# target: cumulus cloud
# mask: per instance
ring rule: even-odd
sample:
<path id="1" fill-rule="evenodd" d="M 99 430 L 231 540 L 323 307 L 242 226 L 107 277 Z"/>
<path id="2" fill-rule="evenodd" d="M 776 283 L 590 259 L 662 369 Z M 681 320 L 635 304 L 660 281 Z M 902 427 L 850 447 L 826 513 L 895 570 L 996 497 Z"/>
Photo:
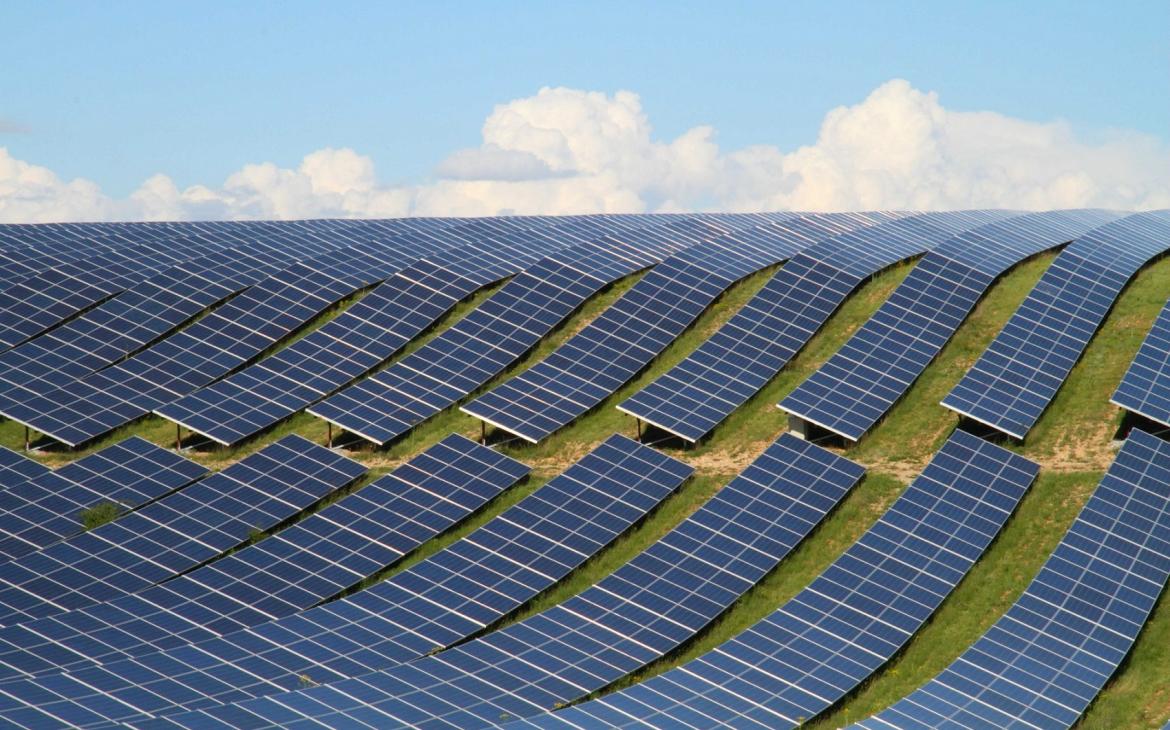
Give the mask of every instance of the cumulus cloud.
<path id="1" fill-rule="evenodd" d="M 1170 207 L 1170 147 L 1155 137 L 1121 130 L 1091 141 L 1079 138 L 1065 121 L 1034 122 L 985 111 L 957 111 L 944 108 L 935 93 L 919 91 L 903 80 L 891 80 L 856 104 L 829 110 L 814 142 L 789 152 L 767 144 L 723 151 L 712 126 L 697 126 L 672 139 L 658 139 L 637 95 L 623 90 L 614 94 L 547 87 L 533 96 L 498 105 L 484 121 L 480 146 L 456 151 L 436 166 L 434 180 L 403 186 L 380 185 L 372 160 L 350 149 L 327 148 L 308 154 L 295 170 L 268 163 L 247 164 L 218 186 L 197 185 L 181 190 L 164 174 L 153 176 L 125 200 L 110 200 L 94 183 L 81 179 L 65 182 L 46 169 L 16 159 L 0 147 L 0 220 L 69 220 L 111 218 L 286 218 L 332 216 L 468 215 L 699 210 L 818 210 L 995 207 L 1039 209 L 1088 206 L 1133 209 Z"/>

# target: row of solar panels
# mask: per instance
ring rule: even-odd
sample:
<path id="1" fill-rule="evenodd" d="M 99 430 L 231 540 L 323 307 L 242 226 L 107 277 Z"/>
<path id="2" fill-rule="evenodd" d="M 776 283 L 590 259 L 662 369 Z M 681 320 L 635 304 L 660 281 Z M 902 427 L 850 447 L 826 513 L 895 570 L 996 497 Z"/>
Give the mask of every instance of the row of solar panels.
<path id="1" fill-rule="evenodd" d="M 324 603 L 472 512 L 528 472 L 515 461 L 460 437 L 450 437 L 390 474 L 268 538 L 218 559 L 218 555 L 246 543 L 251 519 L 266 527 L 360 477 L 360 465 L 291 436 L 210 477 L 177 488 L 109 524 L 1 564 L 0 718 L 19 726 L 266 727 L 312 720 L 331 727 L 360 722 L 379 727 L 487 727 L 510 719 L 544 727 L 794 727 L 828 708 L 889 660 L 927 620 L 992 542 L 1037 474 L 1035 463 L 959 430 L 878 521 L 809 586 L 753 627 L 698 659 L 646 682 L 566 710 L 549 714 L 672 652 L 722 613 L 786 556 L 863 476 L 859 466 L 790 435 L 782 436 L 748 468 L 675 529 L 592 588 L 542 613 L 465 643 L 597 553 L 679 487 L 692 468 L 618 435 L 473 533 L 406 570 L 346 598 Z M 1170 575 L 1170 444 L 1136 429 L 1066 535 L 1014 607 L 940 676 L 861 727 L 1068 727 L 1080 715 L 1123 659 Z M 77 484 L 113 484 L 118 460 L 143 479 L 151 469 L 167 484 L 199 477 L 183 458 L 134 440 L 70 473 Z M 18 468 L 10 455 L 6 495 L 55 473 Z"/>
<path id="2" fill-rule="evenodd" d="M 513 689 L 509 686 L 496 686 L 494 674 L 489 674 L 489 684 L 495 687 L 495 694 L 490 693 L 491 687 L 485 688 L 482 686 L 477 685 L 475 697 L 482 697 L 486 706 L 490 709 L 495 707 L 494 703 L 500 702 L 507 703 L 517 702 L 521 708 L 523 707 L 525 702 L 530 702 L 532 698 L 539 698 L 543 695 L 539 694 L 539 693 L 547 690 L 538 688 L 536 689 L 530 690 L 533 694 L 529 695 L 525 693 L 530 691 L 528 690 L 521 691 Z M 432 685 L 417 685 L 412 683 L 409 684 L 410 690 L 413 694 L 417 690 L 419 696 L 423 702 L 440 701 L 447 701 L 448 699 L 444 693 L 452 691 L 447 685 L 449 683 L 441 683 L 432 687 Z M 317 714 L 314 716 L 330 716 L 334 721 L 339 721 L 341 716 L 337 713 L 343 711 L 339 709 L 337 712 L 332 711 L 337 708 L 326 710 L 315 708 L 314 711 Z M 483 718 L 472 713 L 471 717 L 464 720 L 463 722 L 469 724 L 459 724 L 458 722 L 454 723 L 459 726 L 479 726 L 475 723 L 482 723 Z M 264 717 L 266 712 L 272 712 L 267 705 L 262 705 L 258 704 L 254 711 L 252 708 L 246 711 L 253 714 L 259 713 L 258 717 Z M 136 579 L 141 579 L 141 574 L 137 572 L 138 568 L 134 565 L 130 565 L 124 574 L 130 575 Z M 56 608 L 52 606 L 43 606 L 38 603 L 33 606 L 33 610 L 41 611 L 47 608 L 51 615 Z M 18 628 L 30 622 L 23 621 L 23 615 L 16 613 L 11 614 L 18 617 L 14 619 L 18 624 L 13 628 Z M 197 717 L 189 718 L 184 722 L 195 723 L 205 722 L 209 719 L 205 716 L 199 716 Z M 393 697 L 388 696 L 385 705 L 387 707 L 393 708 L 397 707 L 396 695 Z M 586 653 L 580 662 L 592 662 L 599 661 L 595 656 Z M 126 690 L 126 694 L 135 695 L 140 694 L 140 689 L 136 684 L 130 688 Z M 363 701 L 360 708 L 359 708 L 361 712 L 367 712 L 371 703 Z M 498 653 L 494 653 L 492 648 L 490 645 L 482 650 L 488 652 L 490 656 L 496 657 Z M 463 659 L 464 662 L 472 662 L 478 660 L 478 655 L 474 655 L 469 659 Z M 376 717 L 383 722 L 389 722 L 381 715 L 374 714 L 367 717 Z M 129 559 L 132 563 L 137 556 L 133 551 L 129 551 Z M 661 613 L 663 605 L 674 605 L 667 603 L 666 604 L 660 603 L 654 607 Z M 95 566 L 102 566 L 101 570 L 109 570 L 105 563 L 94 563 Z M 283 711 L 286 706 L 285 701 L 283 700 L 276 705 Z M 13 464 L 13 468 L 14 472 L 19 473 L 21 472 L 21 466 Z M 297 675 L 297 680 L 303 683 L 306 676 L 306 674 Z M 404 685 L 396 684 L 392 685 L 397 688 L 394 692 L 402 693 L 401 687 Z M 238 708 L 230 708 L 223 711 L 233 713 L 238 712 Z M 345 693 L 347 697 L 352 698 L 352 690 L 346 689 Z M 559 683 L 559 678 L 546 680 L 545 682 Z M 282 651 L 288 647 L 279 644 L 279 649 L 274 649 L 274 652 L 278 650 Z M 141 522 L 140 528 L 147 526 L 153 523 L 147 522 Z M 607 654 L 604 660 L 607 664 L 612 661 L 610 657 Z M 541 680 L 538 678 L 531 680 L 536 684 L 541 684 Z M 386 682 L 396 682 L 395 677 L 390 677 Z M 1034 661 L 1034 658 L 1025 658 L 1023 661 L 1029 662 Z M 622 615 L 621 618 L 627 620 L 631 620 L 628 615 Z M 254 723 L 259 721 L 250 718 L 247 723 Z M 416 706 L 413 700 L 407 704 L 411 707 Z M 91 682 L 94 680 L 88 677 L 82 681 Z M 1143 467 L 1143 474 L 1149 471 L 1148 467 Z M 22 600 L 27 600 L 23 594 L 18 597 Z M 441 646 L 441 644 L 434 644 L 427 651 L 437 646 Z M 369 667 L 363 665 L 362 672 L 366 671 Z M 118 556 L 126 556 L 125 552 L 119 552 Z M 455 667 L 461 667 L 472 666 L 456 664 Z M 252 717 L 249 715 L 240 715 L 239 718 Z M 956 440 L 963 438 L 965 437 L 962 435 L 957 435 Z M 319 699 L 314 699 L 309 702 L 315 703 L 319 702 Z M 315 682 L 318 680 L 314 680 L 310 675 L 309 682 Z M 1155 478 L 1160 478 L 1164 475 L 1155 474 Z M 182 570 L 181 565 L 172 569 Z M 1157 463 L 1157 459 L 1152 459 L 1151 463 Z M 250 492 L 241 492 L 241 494 L 253 494 Z M 249 666 L 245 671 L 250 671 L 253 669 Z M 458 689 L 464 689 L 464 685 L 460 685 Z M 446 705 L 436 705 L 436 707 L 446 707 Z M 613 592 L 611 592 L 602 594 L 608 596 Z M 937 533 L 930 533 L 934 535 L 937 540 Z M 543 627 L 538 627 L 538 630 L 543 631 Z M 67 615 L 75 615 L 71 612 L 68 612 Z M 574 637 L 579 637 L 579 634 L 573 634 Z M 665 594 L 674 599 L 675 596 L 670 596 L 670 594 Z M 681 623 L 685 626 L 687 622 L 683 621 Z M 332 640 L 336 637 L 330 636 L 330 640 Z M 466 698 L 462 698 L 464 702 L 466 705 Z M 54 618 L 50 615 L 45 618 Z M 448 665 L 444 664 L 440 666 L 446 667 Z M 332 676 L 327 676 L 327 678 L 332 679 Z M 446 595 L 445 593 L 441 593 L 438 595 Z M 463 655 L 455 655 L 457 658 Z M 834 665 L 832 669 L 838 669 Z M 1012 678 L 1012 682 L 1015 682 L 1015 678 Z M 120 577 L 123 573 L 118 572 Z M 392 712 L 397 711 L 392 709 L 391 715 L 392 717 Z M 1124 448 L 1122 454 L 1126 453 Z M 184 527 L 191 527 L 188 525 L 184 525 Z M 116 566 L 120 572 L 121 568 Z M 58 681 L 61 679 L 59 678 L 53 681 Z M 1134 436 L 1141 439 L 1141 436 Z M 1161 455 L 1157 458 L 1160 458 L 1165 455 Z M 948 531 L 943 534 L 950 534 Z M 259 473 L 264 473 L 261 469 Z M 94 605 L 104 605 L 99 603 Z M 603 603 L 599 605 L 605 606 L 605 604 Z M 484 672 L 488 672 L 490 670 L 484 670 Z M 45 634 L 39 634 L 43 637 Z M 653 645 L 653 642 L 648 642 L 652 645 Z M 235 722 L 237 720 L 232 720 L 231 722 Z M 643 617 L 634 617 L 637 618 L 645 618 Z M 1007 512 L 1011 512 L 1009 508 Z M 557 644 L 558 648 L 561 644 Z M 227 672 L 231 670 L 223 670 Z M 347 676 L 343 674 L 339 676 Z M 299 692 L 297 696 L 301 696 Z M 299 702 L 303 700 L 295 700 Z M 104 544 L 102 549 L 105 549 Z M 72 596 L 72 593 L 67 594 Z M 592 669 L 592 664 L 589 665 Z M 1014 684 L 1011 685 L 1014 689 Z M 54 593 L 53 596 L 58 595 Z M 689 713 L 691 710 L 687 710 Z M 517 716 L 522 716 L 523 714 Z"/>
<path id="3" fill-rule="evenodd" d="M 698 217 L 654 216 L 480 220 L 407 233 L 307 260 L 267 277 L 244 261 L 248 276 L 225 283 L 202 277 L 157 276 L 35 339 L 0 354 L 0 413 L 70 445 L 82 444 L 152 411 L 223 444 L 235 444 L 304 409 L 375 443 L 385 443 L 473 393 L 514 362 L 601 287 L 642 268 L 659 264 L 608 310 L 542 362 L 462 406 L 462 410 L 530 441 L 538 441 L 594 407 L 639 372 L 735 280 L 774 263 L 788 262 L 749 303 L 687 358 L 617 407 L 690 442 L 701 438 L 756 392 L 789 361 L 865 278 L 901 260 L 927 253 L 893 295 L 835 356 L 779 405 L 795 417 L 855 441 L 880 420 L 943 346 L 994 280 L 1014 264 L 1071 240 L 1012 319 L 943 405 L 1022 439 L 1055 393 L 1126 282 L 1141 266 L 1170 247 L 1170 217 L 1164 212 L 1120 216 L 1102 211 L 1063 211 L 1022 215 L 999 212 Z M 460 300 L 481 287 L 520 272 L 510 283 L 418 353 L 363 380 Z M 380 281 L 377 287 L 336 319 L 288 348 L 256 362 L 256 358 L 338 301 Z M 1143 414 L 1170 410 L 1151 383 L 1165 374 L 1165 354 L 1158 369 L 1146 364 L 1122 389 Z M 165 333 L 234 294 L 234 298 L 170 338 Z"/>

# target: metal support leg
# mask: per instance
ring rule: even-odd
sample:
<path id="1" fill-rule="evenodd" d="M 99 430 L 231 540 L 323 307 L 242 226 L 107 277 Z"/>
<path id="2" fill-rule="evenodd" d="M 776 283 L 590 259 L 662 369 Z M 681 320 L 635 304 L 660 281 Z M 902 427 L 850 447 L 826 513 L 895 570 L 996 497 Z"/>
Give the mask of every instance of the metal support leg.
<path id="1" fill-rule="evenodd" d="M 177 451 L 181 450 L 181 426 L 176 422 L 175 450 Z"/>
<path id="2" fill-rule="evenodd" d="M 637 435 L 637 440 L 640 444 L 642 441 L 642 424 L 640 418 L 635 418 L 636 423 Z"/>
<path id="3" fill-rule="evenodd" d="M 327 421 L 327 448 L 332 448 L 333 439 L 332 434 L 332 423 Z"/>
<path id="4" fill-rule="evenodd" d="M 481 421 L 481 445 L 486 445 L 486 421 Z"/>
<path id="5" fill-rule="evenodd" d="M 26 452 L 30 450 L 30 430 L 28 426 L 25 426 L 24 432 L 25 438 L 25 450 Z"/>

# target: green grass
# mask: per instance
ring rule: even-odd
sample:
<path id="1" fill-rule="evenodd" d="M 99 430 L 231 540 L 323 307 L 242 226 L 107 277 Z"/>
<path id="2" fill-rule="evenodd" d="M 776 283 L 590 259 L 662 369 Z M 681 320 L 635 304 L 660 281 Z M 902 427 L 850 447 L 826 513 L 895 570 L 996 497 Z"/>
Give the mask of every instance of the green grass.
<path id="1" fill-rule="evenodd" d="M 1170 259 L 1145 269 L 1126 291 L 1063 388 L 1025 443 L 1010 447 L 1043 465 L 1043 472 L 993 546 L 905 650 L 842 703 L 805 726 L 827 730 L 882 709 L 930 679 L 990 626 L 1023 591 L 1088 497 L 1115 452 L 1109 441 L 1118 424 L 1118 410 L 1107 401 L 1170 291 Z M 991 341 L 1055 256 L 1048 253 L 1024 264 L 999 281 L 925 373 L 871 434 L 842 453 L 867 467 L 867 477 L 782 564 L 693 641 L 617 686 L 652 676 L 700 654 L 751 625 L 801 590 L 874 522 L 929 459 L 956 423 L 956 415 L 938 404 Z M 825 361 L 865 321 L 911 269 L 905 264 L 879 275 L 849 299 L 793 361 L 757 395 L 693 449 L 663 448 L 696 467 L 696 475 L 638 526 L 556 586 L 504 620 L 504 625 L 564 600 L 602 579 L 687 517 L 786 429 L 786 416 L 774 405 Z M 536 446 L 513 440 L 500 449 L 534 467 L 532 477 L 492 501 L 463 524 L 432 540 L 364 584 L 387 578 L 463 537 L 533 491 L 614 432 L 634 434 L 634 422 L 613 407 L 680 361 L 741 307 L 775 273 L 769 269 L 734 286 L 644 372 L 593 411 Z M 1170 608 L 1162 600 L 1127 662 L 1080 723 L 1080 728 L 1161 727 L 1170 713 Z M 478 437 L 480 423 L 452 407 L 385 449 L 358 447 L 348 453 L 372 469 L 363 484 L 453 432 Z M 606 308 L 638 279 L 627 278 L 595 297 L 520 362 L 487 386 L 491 387 L 537 363 Z M 323 443 L 326 429 L 320 420 L 301 414 L 241 448 L 194 452 L 193 458 L 218 468 L 294 431 Z M 149 417 L 94 445 L 97 449 L 134 433 L 166 446 L 173 444 L 173 424 Z M 410 350 L 442 331 L 483 300 L 487 291 L 462 304 Z M 0 443 L 17 449 L 23 444 L 23 429 L 9 422 L 0 425 Z M 38 456 L 55 466 L 80 454 L 52 452 Z"/>
<path id="2" fill-rule="evenodd" d="M 79 512 L 79 520 L 84 530 L 89 531 L 114 520 L 120 515 L 120 509 L 119 505 L 113 502 L 105 501 L 94 505 Z"/>

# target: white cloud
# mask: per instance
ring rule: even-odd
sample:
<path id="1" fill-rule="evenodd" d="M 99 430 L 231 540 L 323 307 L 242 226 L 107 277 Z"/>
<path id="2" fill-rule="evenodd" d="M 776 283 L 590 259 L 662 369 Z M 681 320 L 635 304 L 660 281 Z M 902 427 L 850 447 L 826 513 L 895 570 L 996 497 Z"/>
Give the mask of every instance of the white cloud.
<path id="1" fill-rule="evenodd" d="M 814 143 L 787 152 L 766 144 L 728 151 L 720 149 L 714 128 L 699 125 L 671 140 L 658 140 L 636 94 L 624 91 L 612 94 L 546 87 L 533 96 L 498 105 L 484 122 L 480 147 L 456 151 L 436 167 L 436 180 L 395 188 L 379 184 L 372 160 L 352 150 L 327 148 L 309 154 L 295 170 L 269 163 L 247 164 L 217 187 L 198 185 L 180 191 L 165 174 L 150 178 L 126 200 L 110 200 L 89 180 L 60 181 L 50 170 L 17 160 L 0 147 L 0 220 L 67 220 L 112 218 L 285 218 L 331 216 L 470 215 L 714 209 L 738 210 L 1014 207 L 1036 209 L 1095 206 L 1134 209 L 1170 207 L 1170 150 L 1163 140 L 1131 132 L 1116 132 L 1097 142 L 1079 139 L 1065 122 L 1031 122 L 991 112 L 952 111 L 940 105 L 936 94 L 919 91 L 903 80 L 892 80 L 857 104 L 829 110 Z"/>

